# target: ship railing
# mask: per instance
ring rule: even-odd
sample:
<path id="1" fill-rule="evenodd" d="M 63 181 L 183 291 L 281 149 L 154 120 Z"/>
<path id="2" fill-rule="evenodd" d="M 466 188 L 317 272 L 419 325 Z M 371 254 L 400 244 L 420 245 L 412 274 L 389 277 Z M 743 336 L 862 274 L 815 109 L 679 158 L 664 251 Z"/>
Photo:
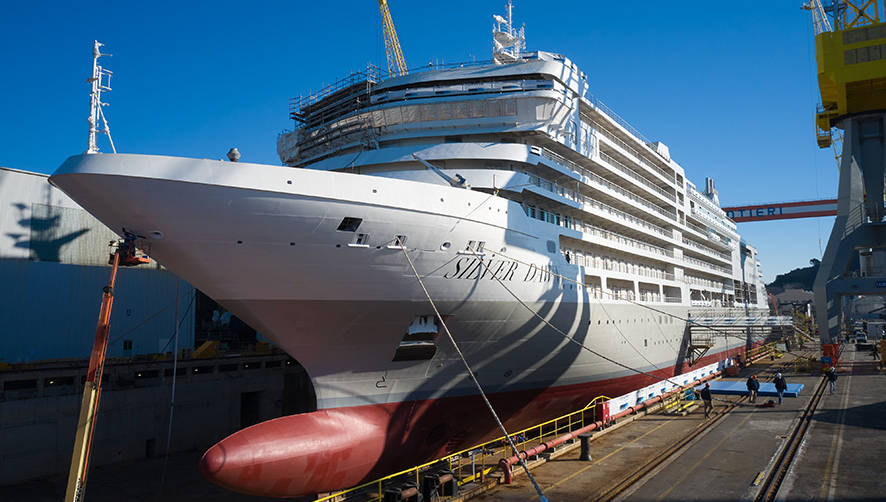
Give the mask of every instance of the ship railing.
<path id="1" fill-rule="evenodd" d="M 590 173 L 588 177 L 590 182 L 604 187 L 634 202 L 671 220 L 676 221 L 676 215 L 653 203 L 641 197 L 594 173 Z"/>
<path id="2" fill-rule="evenodd" d="M 587 173 L 586 183 L 595 183 L 615 192 L 642 206 L 667 218 L 676 221 L 676 216 L 660 207 L 624 189 L 593 173 Z M 577 191 L 535 175 L 529 175 L 530 183 L 541 188 L 565 197 L 576 202 L 580 202 L 590 198 L 582 195 Z"/>
<path id="3" fill-rule="evenodd" d="M 682 297 L 676 296 L 665 296 L 665 302 L 668 303 L 682 303 Z"/>
<path id="4" fill-rule="evenodd" d="M 647 145 L 653 142 L 646 137 L 642 133 L 605 104 L 604 102 L 594 95 L 589 94 L 588 99 L 594 107 L 598 109 L 625 129 L 635 137 Z"/>
<path id="5" fill-rule="evenodd" d="M 711 255 L 713 255 L 728 261 L 731 260 L 731 254 L 723 253 L 688 239 L 683 239 L 682 243 L 688 247 L 693 248 Z"/>
<path id="6" fill-rule="evenodd" d="M 306 108 L 337 92 L 356 84 L 365 82 L 368 85 L 375 84 L 381 81 L 381 71 L 379 67 L 369 63 L 364 71 L 351 72 L 348 76 L 342 78 L 331 84 L 324 87 L 316 92 L 310 92 L 307 94 L 290 99 L 290 116 L 298 120 L 303 117 L 303 114 Z"/>
<path id="7" fill-rule="evenodd" d="M 675 201 L 675 195 L 661 188 L 661 187 L 633 169 L 627 166 L 613 157 L 601 151 L 599 155 L 607 164 L 650 189 L 661 195 L 669 201 Z"/>
<path id="8" fill-rule="evenodd" d="M 707 262 L 691 257 L 683 256 L 684 261 L 692 264 L 706 268 L 712 269 L 724 273 L 729 274 L 733 273 L 731 269 Z"/>
<path id="9" fill-rule="evenodd" d="M 582 202 L 584 206 L 592 208 L 622 220 L 658 234 L 668 239 L 673 239 L 673 233 L 664 228 L 625 212 L 586 196 L 582 196 Z"/>
<path id="10" fill-rule="evenodd" d="M 575 220 L 574 229 L 607 240 L 664 256 L 673 257 L 673 251 L 638 240 L 585 222 Z"/>
<path id="11" fill-rule="evenodd" d="M 675 196 L 669 193 L 637 172 L 614 159 L 610 156 L 601 152 L 601 156 L 604 156 L 616 163 L 610 166 L 626 175 L 628 177 L 654 191 L 670 201 L 675 201 Z M 558 154 L 546 148 L 539 148 L 541 152 L 541 156 L 550 159 L 575 173 L 580 176 L 587 178 L 591 178 L 595 177 L 603 179 L 585 167 Z"/>
<path id="12" fill-rule="evenodd" d="M 675 185 L 674 177 L 674 173 L 670 173 L 663 169 L 653 164 L 642 154 L 637 150 L 607 130 L 601 125 L 589 117 L 583 115 L 587 122 L 589 122 L 596 132 L 634 156 L 638 164 L 659 174 L 669 182 Z"/>
<path id="13" fill-rule="evenodd" d="M 315 502 L 337 502 L 346 500 L 377 501 L 382 502 L 385 498 L 384 493 L 386 489 L 400 487 L 407 483 L 414 483 L 420 490 L 422 475 L 449 471 L 460 485 L 483 480 L 489 473 L 498 467 L 500 462 L 513 454 L 504 436 L 497 438 L 453 453 L 449 455 L 354 487 L 317 498 Z M 576 411 L 521 430 L 509 433 L 519 452 L 523 451 L 549 440 L 581 429 L 598 421 L 598 410 L 604 402 L 612 399 L 606 396 L 598 396 L 590 401 L 586 406 Z"/>

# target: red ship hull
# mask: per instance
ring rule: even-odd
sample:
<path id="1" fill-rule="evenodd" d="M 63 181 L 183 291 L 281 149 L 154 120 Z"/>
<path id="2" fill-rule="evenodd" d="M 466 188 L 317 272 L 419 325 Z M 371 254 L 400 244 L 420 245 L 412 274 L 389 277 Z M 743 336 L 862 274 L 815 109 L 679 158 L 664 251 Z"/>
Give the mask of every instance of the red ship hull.
<path id="1" fill-rule="evenodd" d="M 479 395 L 328 409 L 270 420 L 234 433 L 209 449 L 201 459 L 200 470 L 207 479 L 230 490 L 248 494 L 273 497 L 293 497 L 342 489 L 422 463 L 494 438 L 500 434 Z M 493 394 L 488 397 L 509 430 L 519 430 L 584 407 L 593 398 L 600 395 L 619 396 L 659 381 L 643 373 L 619 378 L 541 389 Z M 699 367 L 724 359 L 725 353 L 708 355 L 692 367 Z M 674 376 L 674 366 L 651 372 L 658 377 Z"/>

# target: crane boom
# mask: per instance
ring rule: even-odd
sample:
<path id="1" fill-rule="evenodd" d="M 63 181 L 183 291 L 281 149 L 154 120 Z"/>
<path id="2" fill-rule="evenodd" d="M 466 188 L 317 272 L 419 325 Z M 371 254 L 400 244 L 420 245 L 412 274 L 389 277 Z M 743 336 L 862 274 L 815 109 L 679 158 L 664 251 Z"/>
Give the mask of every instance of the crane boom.
<path id="1" fill-rule="evenodd" d="M 407 67 L 392 19 L 388 5 L 386 0 L 378 0 L 382 20 L 384 41 L 387 60 L 388 72 L 389 76 L 399 76 L 408 74 Z"/>

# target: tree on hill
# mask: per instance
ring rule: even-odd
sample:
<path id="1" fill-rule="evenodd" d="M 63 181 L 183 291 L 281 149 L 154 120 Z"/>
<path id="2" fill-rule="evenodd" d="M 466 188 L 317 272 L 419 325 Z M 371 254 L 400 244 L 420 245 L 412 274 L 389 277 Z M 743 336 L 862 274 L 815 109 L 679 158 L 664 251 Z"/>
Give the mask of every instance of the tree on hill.
<path id="1" fill-rule="evenodd" d="M 773 294 L 780 293 L 789 287 L 808 290 L 812 290 L 814 281 L 820 266 L 820 260 L 814 258 L 810 260 L 810 266 L 801 268 L 794 269 L 784 274 L 777 275 L 774 281 L 766 285 L 768 291 Z"/>

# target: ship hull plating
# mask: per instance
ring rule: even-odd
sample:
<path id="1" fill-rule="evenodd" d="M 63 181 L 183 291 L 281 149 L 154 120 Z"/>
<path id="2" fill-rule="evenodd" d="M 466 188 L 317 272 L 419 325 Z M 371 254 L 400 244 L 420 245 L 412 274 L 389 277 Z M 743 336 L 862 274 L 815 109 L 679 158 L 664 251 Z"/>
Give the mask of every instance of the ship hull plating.
<path id="1" fill-rule="evenodd" d="M 654 311 L 631 302 L 594 299 L 583 286 L 584 269 L 567 262 L 557 248 L 563 228 L 528 218 L 518 203 L 487 193 L 396 179 L 300 169 L 141 155 L 85 155 L 70 158 L 50 180 L 112 229 L 142 235 L 141 245 L 159 262 L 209 295 L 291 354 L 308 370 L 317 398 L 318 412 L 273 420 L 236 433 L 206 453 L 200 468 L 208 478 L 235 491 L 276 496 L 294 496 L 346 487 L 367 478 L 416 463 L 496 434 L 455 350 L 441 330 L 427 338 L 433 346 L 427 357 L 404 359 L 397 356 L 415 319 L 433 318 L 433 311 L 403 253 L 409 253 L 459 346 L 509 427 L 521 427 L 580 408 L 598 394 L 617 395 L 656 381 L 638 370 L 666 377 L 687 370 L 687 304 L 654 304 Z M 744 339 L 716 337 L 707 360 L 722 359 L 746 346 Z M 361 221 L 355 229 L 345 225 L 345 218 Z"/>

